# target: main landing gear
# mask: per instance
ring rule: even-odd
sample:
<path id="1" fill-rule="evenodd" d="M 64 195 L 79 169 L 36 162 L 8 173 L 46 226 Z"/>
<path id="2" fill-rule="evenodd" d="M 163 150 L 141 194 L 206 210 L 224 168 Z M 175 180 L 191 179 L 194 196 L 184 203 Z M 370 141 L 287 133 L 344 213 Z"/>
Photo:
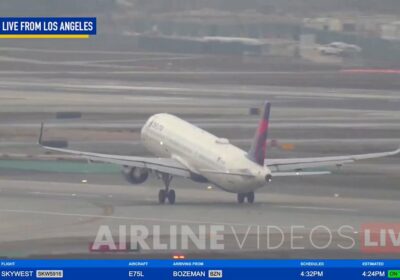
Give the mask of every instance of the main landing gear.
<path id="1" fill-rule="evenodd" d="M 250 192 L 248 193 L 238 193 L 237 196 L 237 200 L 239 204 L 245 203 L 244 202 L 246 198 L 247 200 L 247 202 L 251 204 L 255 202 L 254 201 L 255 197 L 254 192 Z"/>
<path id="2" fill-rule="evenodd" d="M 160 205 L 161 204 L 164 204 L 168 199 L 169 204 L 173 204 L 175 203 L 176 195 L 174 190 L 173 189 L 169 189 L 170 182 L 171 182 L 173 177 L 171 175 L 163 173 L 161 176 L 161 178 L 165 186 L 165 189 L 161 189 L 159 192 L 159 196 L 158 196 Z"/>

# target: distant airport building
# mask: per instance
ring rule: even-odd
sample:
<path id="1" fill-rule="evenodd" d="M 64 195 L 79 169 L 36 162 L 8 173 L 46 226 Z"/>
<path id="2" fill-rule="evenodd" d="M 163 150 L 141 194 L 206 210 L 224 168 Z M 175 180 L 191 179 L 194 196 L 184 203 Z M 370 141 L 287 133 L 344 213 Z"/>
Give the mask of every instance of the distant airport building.
<path id="1" fill-rule="evenodd" d="M 400 21 L 396 21 L 398 22 L 393 22 L 389 24 L 385 24 L 381 26 L 381 37 L 386 40 L 400 40 Z"/>

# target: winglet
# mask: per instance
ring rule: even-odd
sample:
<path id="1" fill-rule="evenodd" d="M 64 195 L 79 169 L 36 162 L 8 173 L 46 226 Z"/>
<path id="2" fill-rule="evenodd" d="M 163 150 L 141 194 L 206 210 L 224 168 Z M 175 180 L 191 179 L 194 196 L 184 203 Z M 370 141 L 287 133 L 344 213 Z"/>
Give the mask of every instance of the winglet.
<path id="1" fill-rule="evenodd" d="M 44 122 L 41 122 L 40 132 L 38 140 L 38 143 L 41 147 L 42 145 L 42 139 L 44 126 Z"/>
<path id="2" fill-rule="evenodd" d="M 399 145 L 398 149 L 391 152 L 388 153 L 391 155 L 391 156 L 400 154 L 400 147 Z"/>

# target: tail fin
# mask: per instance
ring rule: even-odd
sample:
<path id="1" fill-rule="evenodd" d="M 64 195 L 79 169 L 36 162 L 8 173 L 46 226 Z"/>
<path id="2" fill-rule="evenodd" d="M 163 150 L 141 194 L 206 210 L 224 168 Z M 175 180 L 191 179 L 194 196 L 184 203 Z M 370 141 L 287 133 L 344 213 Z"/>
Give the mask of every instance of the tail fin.
<path id="1" fill-rule="evenodd" d="M 41 147 L 43 142 L 42 141 L 43 136 L 44 122 L 41 122 L 40 132 L 38 140 L 38 143 Z"/>
<path id="2" fill-rule="evenodd" d="M 267 100 L 264 104 L 263 110 L 261 112 L 261 118 L 250 149 L 248 153 L 249 158 L 260 165 L 264 165 L 264 161 L 266 153 L 266 145 L 267 135 L 269 124 L 269 120 L 271 104 Z"/>

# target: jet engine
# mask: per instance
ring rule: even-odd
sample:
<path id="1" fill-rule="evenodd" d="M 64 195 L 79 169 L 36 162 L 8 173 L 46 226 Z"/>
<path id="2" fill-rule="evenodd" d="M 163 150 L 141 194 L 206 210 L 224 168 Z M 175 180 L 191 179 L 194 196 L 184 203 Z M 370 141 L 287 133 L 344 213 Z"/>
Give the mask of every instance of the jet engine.
<path id="1" fill-rule="evenodd" d="M 127 181 L 131 183 L 132 184 L 140 184 L 146 181 L 149 175 L 149 173 L 148 169 L 135 167 L 124 167 L 122 172 Z"/>

